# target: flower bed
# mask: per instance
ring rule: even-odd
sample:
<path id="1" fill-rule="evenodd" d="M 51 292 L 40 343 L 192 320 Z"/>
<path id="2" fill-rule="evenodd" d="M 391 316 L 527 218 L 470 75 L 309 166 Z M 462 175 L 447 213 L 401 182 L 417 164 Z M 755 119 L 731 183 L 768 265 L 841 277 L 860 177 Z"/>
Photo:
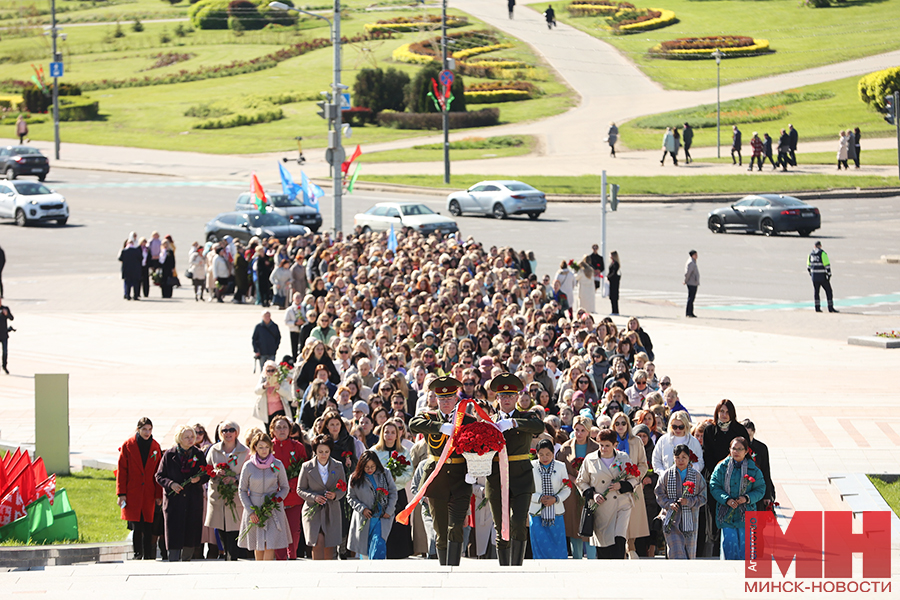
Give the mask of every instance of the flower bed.
<path id="1" fill-rule="evenodd" d="M 392 19 L 380 20 L 375 23 L 370 23 L 365 25 L 365 30 L 368 32 L 378 31 L 383 32 L 409 32 L 418 31 L 425 27 L 431 26 L 436 28 L 440 26 L 441 22 L 441 17 L 437 15 L 422 15 L 424 16 L 402 17 L 397 17 Z M 452 16 L 448 15 L 446 24 L 448 28 L 453 28 L 462 27 L 468 25 L 468 18 L 460 16 Z"/>
<path id="2" fill-rule="evenodd" d="M 495 82 L 475 84 L 465 89 L 466 103 L 476 104 L 526 100 L 540 94 L 541 90 L 537 86 L 524 81 L 516 82 Z"/>
<path id="3" fill-rule="evenodd" d="M 501 49 L 513 48 L 513 44 L 507 43 L 499 43 L 490 45 L 470 48 L 451 53 L 453 58 L 459 60 L 464 60 L 468 57 L 491 52 Z"/>
<path id="4" fill-rule="evenodd" d="M 661 58 L 694 60 L 699 59 L 712 59 L 712 52 L 718 48 L 725 56 L 750 56 L 763 54 L 771 52 L 768 40 L 751 38 L 744 36 L 711 36 L 695 38 L 682 38 L 663 42 L 650 49 L 650 55 Z"/>
<path id="5" fill-rule="evenodd" d="M 614 2 L 607 0 L 576 0 L 566 7 L 567 12 L 573 17 L 589 16 L 612 15 L 623 9 L 635 9 L 634 5 L 626 2 Z"/>
<path id="6" fill-rule="evenodd" d="M 626 12 L 621 20 L 615 21 L 610 23 L 611 29 L 616 33 L 632 33 L 640 31 L 647 31 L 665 27 L 678 21 L 674 12 L 669 10 L 649 8 L 651 9 L 637 9 Z"/>

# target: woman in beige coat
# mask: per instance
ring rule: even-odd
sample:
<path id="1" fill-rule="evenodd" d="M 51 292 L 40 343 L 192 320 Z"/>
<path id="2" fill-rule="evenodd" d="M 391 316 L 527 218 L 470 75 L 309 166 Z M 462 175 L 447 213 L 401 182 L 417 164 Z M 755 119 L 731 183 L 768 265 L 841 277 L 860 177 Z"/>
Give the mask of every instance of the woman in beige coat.
<path id="1" fill-rule="evenodd" d="M 640 439 L 633 434 L 630 420 L 622 411 L 613 415 L 612 428 L 617 436 L 617 449 L 623 451 L 624 444 L 622 440 L 627 440 L 629 462 L 638 466 L 640 473 L 638 480 L 642 480 L 648 471 L 648 464 L 644 447 Z M 635 489 L 635 506 L 639 509 L 632 511 L 629 523 L 627 539 L 627 548 L 630 558 L 638 558 L 634 544 L 634 539 L 650 535 L 646 511 L 639 508 L 645 507 L 643 485 L 638 485 Z"/>
<path id="2" fill-rule="evenodd" d="M 591 421 L 586 417 L 580 415 L 573 418 L 573 427 L 574 437 L 563 443 L 556 455 L 556 460 L 565 464 L 569 480 L 574 482 L 578 478 L 579 470 L 576 466 L 589 454 L 598 451 L 600 446 L 590 438 Z M 567 537 L 572 547 L 572 555 L 574 559 L 582 559 L 586 554 L 589 559 L 596 558 L 596 548 L 590 544 L 590 538 L 579 537 L 580 520 L 582 511 L 581 498 L 575 494 L 570 494 L 564 502 L 564 519 Z"/>
<path id="3" fill-rule="evenodd" d="M 288 377 L 279 383 L 278 378 L 278 364 L 274 361 L 270 360 L 265 362 L 264 367 L 254 391 L 257 397 L 253 412 L 253 416 L 266 424 L 266 429 L 270 428 L 273 418 L 281 413 L 291 421 L 293 417 L 292 406 L 296 406 L 296 402 L 293 398 L 292 386 Z"/>
<path id="4" fill-rule="evenodd" d="M 303 464 L 298 480 L 297 492 L 305 501 L 307 508 L 303 511 L 302 525 L 307 545 L 313 547 L 313 560 L 329 560 L 333 558 L 334 548 L 340 545 L 342 536 L 341 504 L 340 500 L 346 495 L 347 483 L 344 477 L 344 468 L 342 464 L 331 457 L 333 442 L 329 435 L 321 434 L 314 439 L 312 446 L 314 458 Z"/>
<path id="5" fill-rule="evenodd" d="M 240 477 L 239 490 L 241 502 L 244 507 L 244 514 L 241 521 L 241 530 L 244 536 L 239 542 L 240 547 L 253 551 L 256 561 L 274 561 L 276 550 L 286 549 L 292 540 L 289 524 L 283 507 L 283 500 L 288 494 L 288 480 L 283 463 L 275 457 L 272 451 L 272 440 L 266 433 L 260 433 L 255 436 L 251 443 L 251 456 L 242 469 Z M 255 510 L 261 508 L 270 497 L 278 504 L 263 524 Z"/>
<path id="6" fill-rule="evenodd" d="M 588 500 L 594 510 L 594 542 L 598 547 L 598 558 L 609 559 L 623 559 L 625 555 L 625 548 L 629 522 L 635 502 L 632 492 L 638 487 L 639 479 L 630 475 L 619 481 L 613 481 L 626 472 L 626 465 L 631 462 L 628 455 L 615 449 L 616 433 L 610 430 L 604 429 L 598 435 L 600 450 L 587 455 L 580 469 L 576 484 Z"/>
<path id="7" fill-rule="evenodd" d="M 207 509 L 204 525 L 218 530 L 220 539 L 225 550 L 227 560 L 236 560 L 243 555 L 237 545 L 237 541 L 243 509 L 240 499 L 235 492 L 233 507 L 227 506 L 226 501 L 218 491 L 220 479 L 216 478 L 208 485 Z M 208 448 L 206 456 L 207 464 L 214 466 L 225 463 L 236 476 L 221 479 L 221 483 L 231 485 L 236 488 L 241 471 L 250 454 L 250 450 L 239 441 L 240 426 L 232 421 L 224 421 L 218 425 L 218 437 L 222 440 Z"/>

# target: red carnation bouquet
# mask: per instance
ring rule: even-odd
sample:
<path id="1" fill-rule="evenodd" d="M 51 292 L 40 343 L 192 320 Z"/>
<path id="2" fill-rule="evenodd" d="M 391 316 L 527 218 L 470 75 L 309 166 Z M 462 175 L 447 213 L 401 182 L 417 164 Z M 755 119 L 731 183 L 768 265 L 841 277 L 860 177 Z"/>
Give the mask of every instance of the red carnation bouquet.
<path id="1" fill-rule="evenodd" d="M 273 494 L 266 497 L 262 505 L 258 506 L 251 506 L 251 510 L 258 518 L 258 522 L 254 524 L 250 522 L 246 529 L 240 535 L 239 540 L 243 540 L 248 534 L 251 528 L 255 526 L 263 528 L 270 517 L 278 510 L 282 508 L 283 499 Z"/>
<path id="2" fill-rule="evenodd" d="M 610 485 L 623 481 L 629 477 L 634 477 L 636 478 L 640 476 L 640 469 L 634 464 L 629 462 L 625 464 L 624 471 L 622 468 L 621 464 L 617 463 L 613 466 L 620 470 L 619 474 L 612 479 Z M 604 492 L 599 494 L 605 499 L 610 490 L 608 487 Z"/>
<path id="3" fill-rule="evenodd" d="M 386 467 L 395 480 L 403 474 L 411 465 L 410 461 L 403 455 L 396 451 L 392 451 L 390 457 L 387 462 Z"/>
<path id="4" fill-rule="evenodd" d="M 305 516 L 310 519 L 324 506 L 317 503 L 318 502 L 312 501 L 305 512 Z M 346 482 L 341 478 L 336 484 L 332 492 L 342 491 L 347 492 L 347 486 Z"/>
<path id="5" fill-rule="evenodd" d="M 379 487 L 375 489 L 375 499 L 374 504 L 370 509 L 373 515 L 376 516 L 379 514 L 379 508 L 383 502 L 386 509 L 389 494 L 388 490 Z M 358 530 L 361 531 L 369 524 L 369 519 L 363 516 Z"/>
<path id="6" fill-rule="evenodd" d="M 296 454 L 296 451 L 291 450 L 290 453 L 290 459 L 289 463 L 286 467 L 286 475 L 289 481 L 298 477 L 302 468 L 303 462 Z"/>
<path id="7" fill-rule="evenodd" d="M 277 380 L 279 385 L 287 379 L 289 380 L 291 376 L 291 366 L 285 362 L 281 362 L 277 367 Z"/>
<path id="8" fill-rule="evenodd" d="M 571 464 L 574 470 L 579 471 L 584 461 L 584 457 L 577 457 L 573 459 L 572 458 Z"/>
<path id="9" fill-rule="evenodd" d="M 503 435 L 494 425 L 482 421 L 479 421 L 462 426 L 455 438 L 454 443 L 455 450 L 461 453 L 474 453 L 480 456 L 492 452 L 499 452 L 505 445 L 505 439 Z"/>
<path id="10" fill-rule="evenodd" d="M 680 504 L 676 503 L 676 510 L 669 510 L 666 516 L 664 527 L 665 532 L 669 533 L 674 526 L 676 517 L 680 514 Z M 682 486 L 682 493 L 681 498 L 686 498 L 695 495 L 695 484 L 690 481 L 685 481 Z"/>
<path id="11" fill-rule="evenodd" d="M 222 499 L 226 507 L 230 509 L 234 519 L 237 520 L 235 499 L 238 489 L 237 481 L 239 476 L 231 469 L 230 461 L 216 464 L 214 468 L 209 466 L 207 472 L 210 476 L 211 483 L 215 486 L 216 491 Z"/>

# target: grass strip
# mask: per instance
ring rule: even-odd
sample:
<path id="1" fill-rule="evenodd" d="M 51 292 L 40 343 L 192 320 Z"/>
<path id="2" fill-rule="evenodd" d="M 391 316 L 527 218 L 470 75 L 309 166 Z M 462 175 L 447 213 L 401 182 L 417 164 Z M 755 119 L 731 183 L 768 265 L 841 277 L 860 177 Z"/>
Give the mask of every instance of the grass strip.
<path id="1" fill-rule="evenodd" d="M 896 480 L 891 483 L 888 483 L 876 476 L 868 475 L 868 478 L 879 492 L 896 515 L 900 516 L 900 480 Z"/>

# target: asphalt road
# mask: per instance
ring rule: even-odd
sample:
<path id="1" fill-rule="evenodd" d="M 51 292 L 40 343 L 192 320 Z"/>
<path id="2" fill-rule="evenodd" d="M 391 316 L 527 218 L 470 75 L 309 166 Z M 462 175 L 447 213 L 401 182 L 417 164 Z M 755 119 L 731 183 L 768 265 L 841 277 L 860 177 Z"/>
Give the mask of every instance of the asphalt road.
<path id="1" fill-rule="evenodd" d="M 847 311 L 896 315 L 900 310 L 900 265 L 881 263 L 881 255 L 900 254 L 900 198 L 821 201 L 823 227 L 807 240 L 792 234 L 767 238 L 758 234 L 713 234 L 706 229 L 706 217 L 713 204 L 624 204 L 608 216 L 608 250 L 617 249 L 622 261 L 623 300 L 639 300 L 649 305 L 675 306 L 683 302 L 682 274 L 689 248 L 698 250 L 701 281 L 698 306 L 728 312 L 750 305 L 761 305 L 766 311 L 790 310 L 811 299 L 811 285 L 804 265 L 815 238 L 821 240 L 833 263 L 835 293 Z M 8 299 L 58 311 L 60 301 L 75 309 L 96 307 L 101 298 L 121 302 L 116 256 L 127 234 L 133 230 L 147 237 L 153 229 L 173 236 L 178 246 L 177 262 L 183 267 L 191 241 L 203 241 L 204 224 L 217 213 L 230 210 L 246 183 L 230 181 L 193 181 L 143 175 L 55 169 L 47 183 L 65 195 L 73 212 L 66 228 L 49 225 L 19 229 L 9 221 L 0 222 L 0 243 L 8 254 L 4 274 Z M 560 260 L 581 258 L 600 237 L 600 212 L 596 203 L 553 204 L 538 222 L 521 216 L 500 221 L 485 217 L 465 216 L 459 219 L 460 231 L 485 243 L 535 251 L 540 274 L 555 272 Z M 344 197 L 344 228 L 351 229 L 353 216 L 375 202 L 399 196 L 361 191 Z M 408 196 L 401 199 L 423 201 L 433 209 L 448 214 L 442 200 L 432 196 Z M 330 197 L 324 197 L 321 207 L 327 228 L 332 221 Z M 606 302 L 598 298 L 598 308 L 606 309 Z"/>

